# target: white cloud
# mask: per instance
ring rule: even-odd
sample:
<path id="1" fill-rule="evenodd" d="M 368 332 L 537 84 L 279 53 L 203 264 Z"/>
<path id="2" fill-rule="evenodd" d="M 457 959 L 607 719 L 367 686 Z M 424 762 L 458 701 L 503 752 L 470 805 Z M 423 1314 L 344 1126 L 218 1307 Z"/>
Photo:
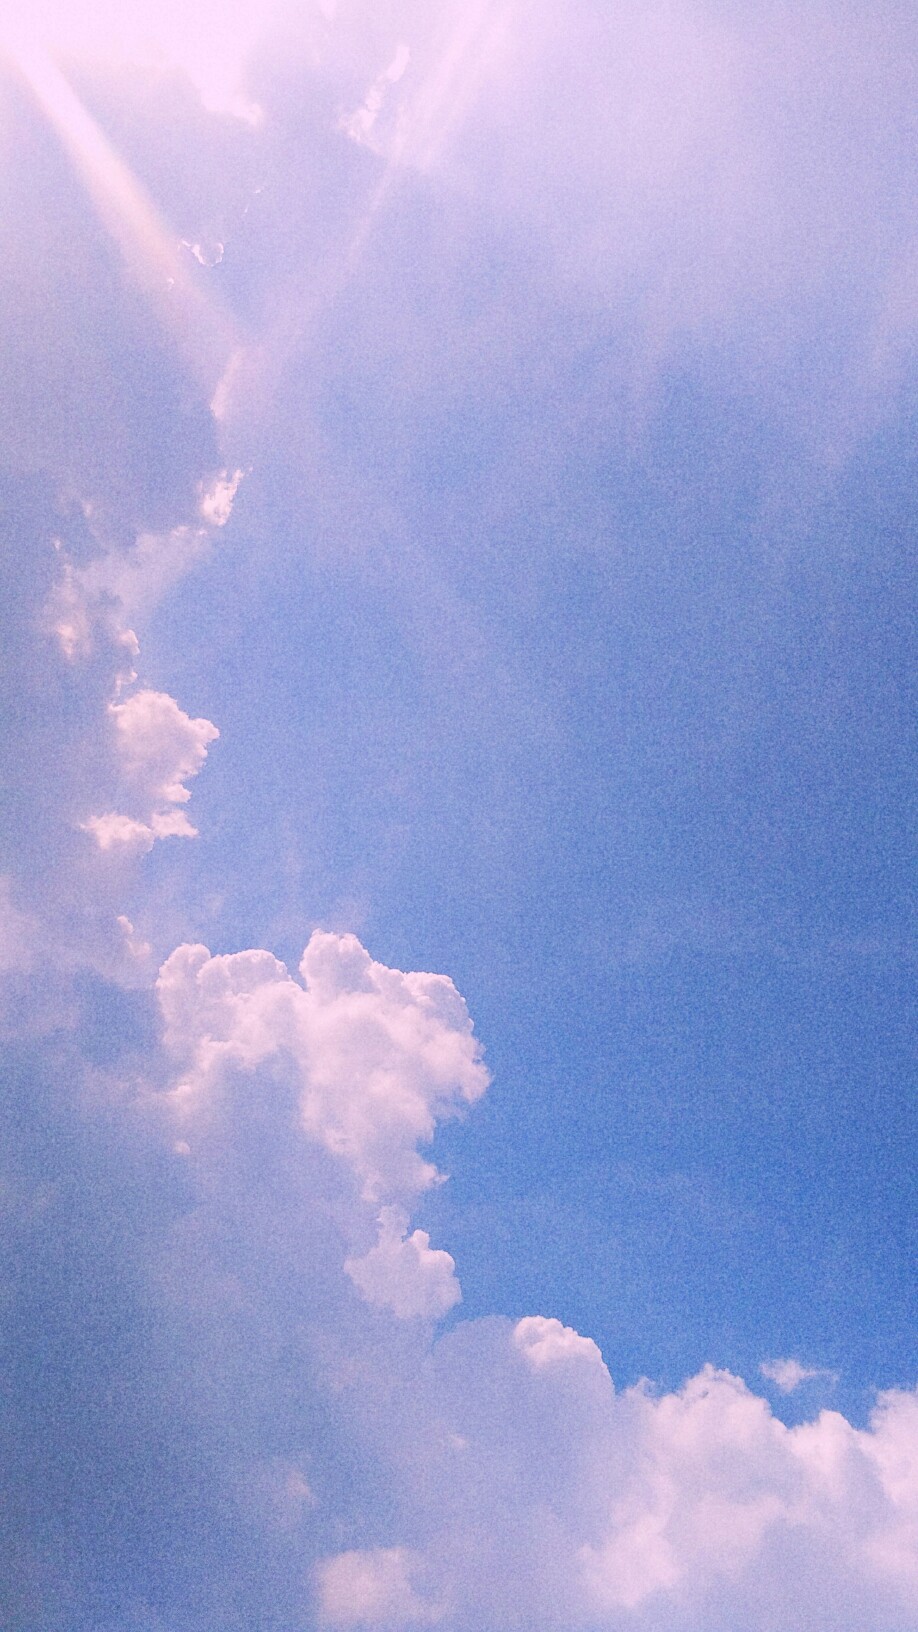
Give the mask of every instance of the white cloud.
<path id="1" fill-rule="evenodd" d="M 191 797 L 184 781 L 198 774 L 207 756 L 208 745 L 220 735 L 217 727 L 204 718 L 193 719 L 184 713 L 172 697 L 164 693 L 146 689 L 135 693 L 124 702 L 110 705 L 110 712 L 115 721 L 120 755 L 129 778 L 140 786 L 155 806 L 186 802 Z"/>
<path id="2" fill-rule="evenodd" d="M 377 1632 L 382 1629 L 421 1624 L 434 1624 L 442 1618 L 443 1608 L 425 1602 L 413 1589 L 411 1576 L 416 1560 L 404 1549 L 395 1547 L 342 1553 L 322 1563 L 317 1571 L 320 1594 L 320 1613 L 325 1623 L 335 1626 L 371 1627 Z"/>
<path id="3" fill-rule="evenodd" d="M 124 939 L 125 948 L 132 959 L 142 963 L 150 957 L 152 950 L 151 944 L 136 934 L 134 925 L 125 914 L 117 914 L 116 921 Z"/>
<path id="4" fill-rule="evenodd" d="M 361 1258 L 348 1258 L 344 1269 L 369 1303 L 392 1310 L 401 1318 L 421 1317 L 436 1320 L 461 1300 L 461 1291 L 455 1275 L 455 1262 L 448 1252 L 431 1249 L 429 1234 L 418 1229 L 408 1236 L 408 1218 L 400 1208 L 387 1207 L 379 1214 L 379 1243 Z"/>
<path id="5" fill-rule="evenodd" d="M 397 48 L 389 65 L 373 82 L 362 105 L 348 118 L 342 122 L 342 129 L 354 140 L 361 144 L 371 146 L 373 129 L 384 103 L 389 87 L 397 83 L 403 76 L 409 64 L 411 56 L 410 48 L 403 41 Z"/>
<path id="6" fill-rule="evenodd" d="M 315 931 L 300 962 L 303 987 L 269 953 L 257 950 L 213 958 L 204 946 L 181 946 L 164 964 L 157 984 L 171 1048 L 186 1059 L 180 1101 L 189 1116 L 197 1106 L 219 1097 L 232 1070 L 251 1071 L 283 1057 L 292 1064 L 299 1084 L 301 1125 L 306 1133 L 353 1168 L 369 1200 L 411 1195 L 435 1182 L 437 1170 L 420 1156 L 417 1146 L 431 1140 L 437 1120 L 451 1115 L 483 1094 L 488 1081 L 464 1002 L 447 977 L 396 971 L 373 961 L 354 936 Z"/>
<path id="7" fill-rule="evenodd" d="M 92 835 L 101 849 L 137 854 L 149 850 L 157 839 L 169 837 L 194 837 L 197 832 L 180 806 L 191 797 L 185 781 L 197 775 L 207 757 L 208 746 L 220 733 L 209 720 L 189 718 L 170 695 L 146 689 L 136 692 L 124 702 L 109 704 L 109 713 L 115 724 L 117 753 L 133 800 L 144 815 L 109 812 L 89 817 L 80 826 Z"/>
<path id="8" fill-rule="evenodd" d="M 111 550 L 85 567 L 80 575 L 80 584 L 87 604 L 95 620 L 107 618 L 120 624 L 125 619 L 135 622 L 147 618 L 171 588 L 183 578 L 195 564 L 206 557 L 211 545 L 211 535 L 206 528 L 183 524 L 163 533 L 142 533 L 129 551 Z M 208 489 L 201 501 L 205 505 L 212 490 Z M 114 619 L 111 607 L 112 598 L 117 604 Z"/>
<path id="9" fill-rule="evenodd" d="M 100 850 L 104 852 L 113 851 L 129 855 L 139 855 L 148 852 L 153 846 L 156 836 L 151 826 L 146 823 L 117 812 L 110 812 L 90 817 L 80 825 L 83 831 L 90 833 L 95 840 Z"/>
<path id="10" fill-rule="evenodd" d="M 127 808 L 95 811 L 79 823 L 103 852 L 135 857 L 149 851 L 159 838 L 196 836 L 197 830 L 181 807 L 191 798 L 186 782 L 198 774 L 206 759 L 209 746 L 220 734 L 210 720 L 189 717 L 169 694 L 144 687 L 123 696 L 137 682 L 138 638 L 127 620 L 148 615 L 170 587 L 208 550 L 213 531 L 226 525 L 244 472 L 224 470 L 199 487 L 198 508 L 202 526 L 181 525 L 163 534 L 141 533 L 129 549 L 109 545 L 79 568 L 65 556 L 60 562 L 57 580 L 44 606 L 42 622 L 57 640 L 65 659 L 75 665 L 92 657 L 98 645 L 109 652 L 113 697 L 106 711 L 114 730 L 113 757 Z M 86 506 L 86 520 L 93 530 L 93 506 Z"/>
<path id="11" fill-rule="evenodd" d="M 615 1394 L 595 1347 L 577 1350 L 572 1332 L 550 1362 L 519 1369 L 521 1337 L 508 1323 L 472 1322 L 456 1327 L 434 1350 L 435 1384 L 431 1387 L 422 1362 L 402 1383 L 408 1407 L 395 1412 L 382 1375 L 373 1382 L 379 1414 L 374 1445 L 384 1447 L 401 1501 L 400 1520 L 387 1508 L 388 1546 L 324 1561 L 319 1571 L 320 1603 L 329 1622 L 397 1627 L 425 1604 L 448 1605 L 450 1632 L 503 1632 L 535 1625 L 545 1632 L 687 1632 L 830 1632 L 915 1632 L 918 1595 L 918 1394 L 883 1395 L 870 1426 L 860 1431 L 832 1411 L 801 1427 L 787 1429 L 739 1379 L 709 1366 L 674 1393 L 656 1396 L 644 1385 Z M 397 1594 L 423 1580 L 420 1604 L 409 1609 Z M 546 1321 L 554 1338 L 568 1329 Z"/>
<path id="12" fill-rule="evenodd" d="M 279 1453 L 266 1464 L 258 1444 L 259 1499 L 274 1528 L 293 1535 L 333 1481 L 336 1448 L 315 1437 L 298 1389 L 311 1366 L 346 1424 L 355 1467 L 374 1470 L 356 1512 L 334 1514 L 337 1547 L 368 1536 L 397 1544 L 344 1549 L 317 1567 L 320 1611 L 328 1625 L 382 1627 L 447 1621 L 452 1632 L 528 1627 L 640 1632 L 917 1632 L 918 1619 L 918 1398 L 890 1392 L 863 1431 L 832 1411 L 790 1430 L 740 1380 L 709 1368 L 674 1393 L 614 1389 L 595 1342 L 543 1314 L 510 1323 L 466 1323 L 433 1347 L 422 1329 L 459 1300 L 454 1261 L 383 1198 L 409 1199 L 438 1176 L 421 1153 L 439 1121 L 477 1099 L 487 1083 L 463 1002 L 448 979 L 385 969 L 350 936 L 315 935 L 302 959 L 303 985 L 266 951 L 214 957 L 203 947 L 181 947 L 164 966 L 158 987 L 172 1047 L 185 1068 L 167 1103 L 172 1151 L 187 1167 L 193 1206 L 160 1247 L 195 1308 L 175 1365 L 182 1435 L 196 1432 L 194 1386 L 227 1426 L 194 1461 L 219 1483 L 232 1456 L 244 1460 L 265 1421 Z M 651 261 L 648 326 L 667 331 L 744 302 L 750 291 L 783 294 L 804 270 L 810 222 L 792 179 L 784 192 L 780 141 L 750 178 L 757 143 L 742 90 L 754 56 L 690 6 L 625 8 L 594 34 L 581 8 L 557 22 L 546 7 L 532 9 L 533 61 L 505 74 L 483 126 L 499 211 L 508 202 L 555 251 L 570 280 L 609 296 Z M 141 853 L 165 835 L 194 835 L 184 807 L 217 729 L 152 689 L 123 696 L 139 647 L 125 619 L 144 615 L 230 518 L 239 471 L 201 491 L 198 524 L 140 536 L 132 551 L 110 550 L 83 569 L 65 563 L 52 618 L 63 653 L 75 664 L 102 634 L 117 645 L 114 681 L 100 702 L 130 798 L 83 823 L 104 852 Z M 442 26 L 424 25 L 417 7 L 389 7 L 393 45 L 408 14 L 411 41 L 373 81 L 382 53 L 358 84 L 372 86 L 349 131 L 392 163 L 430 168 L 488 78 L 495 58 L 494 7 L 434 8 Z M 245 1213 L 239 1174 L 258 1143 L 254 1123 L 289 1076 L 296 1116 L 276 1119 L 282 1161 Z M 282 1183 L 300 1155 L 300 1141 L 331 1155 L 341 1184 L 293 1212 Z M 36 922 L 16 907 L 0 889 L 0 965 L 23 969 L 34 956 Z M 349 1243 L 333 1266 L 342 1284 L 340 1306 L 314 1268 L 323 1207 Z M 818 1373 L 791 1359 L 764 1362 L 761 1372 L 787 1393 Z M 190 1269 L 209 1238 L 217 1270 L 209 1303 Z M 200 8 L 178 6 L 171 30 L 181 46 L 188 10 L 200 65 Z M 117 919 L 126 954 L 141 961 L 149 951 L 123 913 Z M 195 1155 L 209 1138 L 219 1157 L 195 1191 Z M 163 1335 L 152 1374 L 173 1362 L 167 1321 L 143 1323 Z M 374 1348 L 348 1279 L 377 1311 Z M 820 131 L 807 125 L 802 146 L 811 174 Z M 289 1569 L 299 1585 L 308 1568 L 308 1537 Z M 168 1443 L 170 1411 L 157 1412 L 156 1446 Z M 227 106 L 237 94 L 217 61 L 210 88 L 223 77 Z M 826 243 L 846 210 L 834 200 Z M 131 1359 L 144 1382 L 142 1344 Z M 193 238 L 198 260 L 215 255 Z"/>
<path id="13" fill-rule="evenodd" d="M 833 1373 L 823 1368 L 807 1368 L 794 1358 L 785 1358 L 762 1362 L 759 1369 L 763 1376 L 774 1383 L 782 1393 L 788 1394 L 794 1391 L 805 1382 L 819 1378 L 830 1379 L 834 1377 Z"/>
<path id="14" fill-rule="evenodd" d="M 774 1632 L 861 1632 L 868 1623 L 889 1632 L 915 1632 L 913 1605 L 918 1587 L 918 1395 L 885 1395 L 870 1426 L 859 1430 L 834 1411 L 790 1429 L 738 1378 L 709 1366 L 677 1392 L 656 1395 L 645 1385 L 617 1393 L 595 1342 L 553 1317 L 460 1323 L 430 1348 L 427 1328 L 459 1294 L 451 1255 L 434 1250 L 396 1202 L 432 1182 L 434 1171 L 418 1154 L 439 1119 L 479 1096 L 486 1082 L 462 999 L 443 977 L 404 974 L 375 963 L 354 937 L 315 932 L 302 960 L 303 986 L 265 950 L 212 958 L 204 947 L 179 947 L 160 972 L 159 993 L 170 1045 L 184 1069 L 165 1103 L 192 1161 L 203 1140 L 219 1153 L 206 1181 L 218 1218 L 220 1186 L 238 1185 L 238 1157 L 255 1135 L 253 1122 L 278 1106 L 277 1138 L 319 1147 L 336 1158 L 342 1189 L 333 1210 L 339 1232 L 366 1238 L 379 1197 L 376 1245 L 341 1254 L 338 1273 L 391 1322 L 371 1328 L 327 1291 L 322 1342 L 329 1387 L 366 1456 L 385 1477 L 385 1502 L 362 1512 L 387 1515 L 378 1545 L 344 1549 L 316 1565 L 320 1618 L 329 1625 L 395 1628 L 444 1617 L 454 1632 L 536 1625 L 545 1632 Z M 308 1235 L 290 1236 L 285 1251 L 302 1258 Z M 301 1233 L 316 1228 L 319 1215 L 298 1214 Z M 349 1192 L 346 1174 L 354 1174 L 363 1196 Z"/>
<path id="15" fill-rule="evenodd" d="M 141 1319 L 159 1334 L 149 1377 L 136 1354 L 130 1388 L 150 1386 L 160 1435 L 173 1397 L 181 1400 L 181 1437 L 169 1453 L 198 1472 L 203 1446 L 217 1487 L 237 1501 L 264 1541 L 270 1589 L 286 1604 L 312 1570 L 319 1623 L 378 1632 L 441 1623 L 454 1632 L 721 1632 L 915 1632 L 918 1595 L 918 1394 L 889 1392 L 863 1430 L 833 1411 L 790 1429 L 740 1379 L 709 1367 L 676 1391 L 657 1395 L 647 1385 L 617 1391 L 594 1341 L 549 1315 L 461 1322 L 436 1339 L 429 1327 L 457 1298 L 453 1261 L 382 1197 L 409 1197 L 434 1176 L 418 1152 L 438 1120 L 476 1099 L 487 1082 L 462 998 L 444 977 L 405 974 L 376 963 L 353 936 L 315 933 L 302 960 L 303 985 L 263 949 L 213 958 L 204 947 L 181 946 L 163 966 L 158 991 L 180 1084 L 146 1099 L 170 1161 L 182 1167 L 182 1207 L 144 1192 L 144 1209 L 164 1210 L 143 1266 Z M 356 1501 L 338 1506 L 342 1465 Z M 129 950 L 137 937 L 123 914 L 118 925 Z M 163 1061 L 150 1061 L 152 1083 L 163 1083 Z M 223 1626 L 220 1604 L 201 1628 Z"/>
<path id="16" fill-rule="evenodd" d="M 918 1580 L 918 1396 L 899 1394 L 884 1398 L 870 1429 L 859 1432 L 836 1413 L 824 1412 L 814 1423 L 788 1430 L 739 1379 L 708 1367 L 677 1393 L 656 1398 L 644 1389 L 629 1390 L 612 1404 L 604 1433 L 592 1420 L 577 1451 L 582 1479 L 598 1497 L 586 1522 L 605 1534 L 578 1549 L 579 1593 L 560 1625 L 594 1624 L 714 1632 L 733 1627 L 858 1627 L 868 1624 L 871 1604 L 883 1627 L 914 1627 L 911 1594 Z M 568 1371 L 564 1387 L 578 1390 L 577 1372 Z"/>
<path id="17" fill-rule="evenodd" d="M 224 527 L 231 517 L 234 501 L 244 475 L 242 468 L 238 468 L 231 472 L 225 470 L 206 487 L 202 493 L 199 506 L 200 515 L 207 526 Z"/>
<path id="18" fill-rule="evenodd" d="M 198 486 L 198 525 L 180 524 L 166 532 L 141 532 L 127 549 L 100 539 L 98 554 L 81 566 L 63 558 L 58 577 L 47 602 L 44 619 L 70 662 L 90 655 L 99 636 L 122 646 L 132 660 L 140 654 L 137 638 L 132 625 L 148 618 L 170 589 L 209 553 L 215 531 L 227 526 L 245 471 L 224 469 Z M 87 520 L 92 529 L 94 513 L 89 505 Z"/>
<path id="19" fill-rule="evenodd" d="M 513 1338 L 515 1344 L 530 1365 L 537 1369 L 573 1360 L 585 1361 L 603 1366 L 601 1352 L 593 1340 L 583 1336 L 554 1318 L 532 1316 L 521 1319 L 514 1328 Z"/>

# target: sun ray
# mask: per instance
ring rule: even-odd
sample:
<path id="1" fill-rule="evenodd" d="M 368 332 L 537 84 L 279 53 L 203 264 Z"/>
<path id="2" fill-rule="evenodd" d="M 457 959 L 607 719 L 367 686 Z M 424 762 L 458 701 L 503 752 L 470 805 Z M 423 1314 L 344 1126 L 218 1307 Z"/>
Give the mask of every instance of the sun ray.
<path id="1" fill-rule="evenodd" d="M 201 384 L 210 390 L 239 341 L 232 320 L 215 299 L 206 296 L 191 276 L 179 243 L 160 216 L 153 201 L 116 150 L 53 59 L 41 45 L 31 42 L 6 46 L 11 58 L 82 180 L 99 217 L 117 245 L 130 276 L 141 287 L 184 362 Z"/>

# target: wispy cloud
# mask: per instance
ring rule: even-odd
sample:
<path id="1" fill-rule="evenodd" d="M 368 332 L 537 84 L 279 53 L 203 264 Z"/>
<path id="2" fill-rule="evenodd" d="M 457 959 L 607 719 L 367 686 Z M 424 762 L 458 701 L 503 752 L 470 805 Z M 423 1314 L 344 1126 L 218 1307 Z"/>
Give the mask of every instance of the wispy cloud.
<path id="1" fill-rule="evenodd" d="M 789 1394 L 795 1391 L 804 1383 L 819 1379 L 831 1382 L 837 1381 L 836 1374 L 824 1368 L 806 1367 L 796 1359 L 787 1358 L 761 1362 L 760 1369 L 762 1375 L 768 1380 L 774 1383 L 781 1393 Z"/>

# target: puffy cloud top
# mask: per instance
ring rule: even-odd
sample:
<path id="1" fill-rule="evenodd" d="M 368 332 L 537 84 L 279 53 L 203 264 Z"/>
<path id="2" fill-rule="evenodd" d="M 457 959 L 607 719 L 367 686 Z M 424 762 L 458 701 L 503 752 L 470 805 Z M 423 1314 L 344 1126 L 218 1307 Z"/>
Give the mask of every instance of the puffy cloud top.
<path id="1" fill-rule="evenodd" d="M 415 1316 L 438 1318 L 460 1301 L 460 1289 L 454 1273 L 456 1263 L 448 1252 L 430 1248 L 430 1236 L 420 1228 L 407 1235 L 408 1219 L 398 1208 L 384 1208 L 381 1213 L 379 1242 L 362 1258 L 347 1259 L 345 1270 L 368 1302 L 391 1309 L 403 1319 Z"/>
<path id="2" fill-rule="evenodd" d="M 538 1370 L 565 1361 L 578 1360 L 602 1366 L 603 1362 L 599 1348 L 592 1340 L 579 1334 L 556 1319 L 530 1315 L 519 1321 L 514 1329 L 514 1342 L 531 1367 Z"/>
<path id="3" fill-rule="evenodd" d="M 139 817 L 114 811 L 90 817 L 83 825 L 94 836 L 101 849 L 121 848 L 139 851 L 149 850 L 157 839 L 171 836 L 194 837 L 197 831 L 179 807 L 191 798 L 185 781 L 197 774 L 206 759 L 209 745 L 220 733 L 210 720 L 189 718 L 170 695 L 144 688 L 123 702 L 110 704 L 109 712 L 115 723 L 118 755 L 131 796 L 142 813 Z"/>
<path id="4" fill-rule="evenodd" d="M 172 697 L 164 693 L 146 689 L 134 694 L 123 703 L 111 705 L 111 711 L 116 723 L 120 753 L 129 777 L 143 787 L 156 806 L 187 802 L 191 796 L 184 782 L 197 774 L 206 759 L 208 745 L 219 736 L 218 728 L 206 719 L 192 719 L 184 713 Z"/>
<path id="5" fill-rule="evenodd" d="M 417 1147 L 431 1140 L 437 1121 L 478 1099 L 489 1081 L 464 1003 L 448 977 L 402 972 L 375 963 L 354 936 L 315 931 L 301 959 L 302 987 L 272 955 L 255 950 L 213 958 L 204 946 L 181 946 L 165 963 L 157 983 L 170 1046 L 187 1064 L 178 1098 L 187 1115 L 224 1091 L 230 1072 L 286 1062 L 297 1078 L 302 1127 L 310 1136 L 351 1165 L 368 1199 L 392 1198 L 420 1191 L 436 1181 L 436 1168 L 420 1156 Z"/>

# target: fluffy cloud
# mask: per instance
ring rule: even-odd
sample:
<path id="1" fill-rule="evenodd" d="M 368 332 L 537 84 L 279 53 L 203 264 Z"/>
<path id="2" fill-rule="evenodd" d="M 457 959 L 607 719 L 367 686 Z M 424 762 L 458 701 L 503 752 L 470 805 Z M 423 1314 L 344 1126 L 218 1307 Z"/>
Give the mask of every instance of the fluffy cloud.
<path id="1" fill-rule="evenodd" d="M 380 1215 L 378 1244 L 361 1258 L 349 1258 L 343 1267 L 370 1304 L 392 1309 L 401 1319 L 415 1316 L 437 1319 L 460 1301 L 461 1293 L 455 1274 L 455 1264 L 449 1252 L 431 1249 L 429 1234 L 418 1229 L 408 1235 L 408 1218 L 399 1208 L 383 1208 Z"/>
<path id="2" fill-rule="evenodd" d="M 110 712 L 115 721 L 119 753 L 129 779 L 137 783 L 156 806 L 186 802 L 191 797 L 183 782 L 197 774 L 206 759 L 208 745 L 220 734 L 210 721 L 190 719 L 169 695 L 149 690 L 140 690 L 123 703 L 111 705 Z"/>
<path id="3" fill-rule="evenodd" d="M 213 958 L 203 946 L 182 946 L 166 961 L 157 983 L 169 1047 L 187 1062 L 176 1101 L 189 1120 L 225 1092 L 233 1070 L 251 1071 L 283 1058 L 291 1065 L 299 1085 L 301 1126 L 310 1136 L 351 1166 L 369 1200 L 414 1194 L 437 1179 L 436 1169 L 419 1155 L 417 1146 L 431 1140 L 437 1121 L 481 1096 L 488 1081 L 465 1005 L 448 977 L 395 971 L 373 961 L 354 936 L 315 932 L 302 956 L 300 985 L 272 955 L 258 950 Z"/>
<path id="4" fill-rule="evenodd" d="M 212 957 L 203 947 L 181 946 L 164 964 L 158 987 L 170 1058 L 148 1049 L 133 1097 L 121 1086 L 99 1120 L 99 1083 L 83 1106 L 44 1110 L 79 1136 L 92 1185 L 22 1193 L 13 1222 L 47 1277 L 50 1240 L 57 1256 L 45 1318 L 62 1355 L 79 1345 L 85 1313 L 62 1300 L 54 1275 L 72 1269 L 74 1230 L 94 1263 L 97 1237 L 131 1282 L 109 1309 L 104 1286 L 95 1316 L 113 1356 L 101 1382 L 94 1362 L 67 1374 L 68 1396 L 93 1425 L 68 1497 L 95 1512 L 113 1478 L 121 1494 L 117 1524 L 145 1558 L 150 1588 L 130 1601 L 137 1625 L 180 1622 L 199 1632 L 235 1631 L 285 1613 L 289 1623 L 393 1631 L 431 1624 L 456 1632 L 507 1632 L 533 1624 L 552 1632 L 816 1632 L 915 1632 L 918 1588 L 918 1393 L 887 1392 L 865 1429 L 830 1411 L 790 1429 L 738 1377 L 708 1367 L 677 1391 L 658 1395 L 647 1384 L 617 1392 L 595 1342 L 549 1315 L 460 1322 L 438 1337 L 432 1328 L 458 1298 L 453 1264 L 389 1197 L 415 1197 L 435 1176 L 419 1152 L 437 1123 L 480 1096 L 487 1081 L 462 998 L 444 977 L 404 974 L 375 962 L 353 937 L 316 932 L 303 955 L 301 984 L 267 950 Z M 102 1618 L 103 1540 L 74 1513 L 68 1533 L 81 1548 L 83 1625 L 135 1625 L 123 1606 L 117 1622 Z M 167 1580 L 153 1555 L 196 1502 L 194 1559 Z M 30 1583 L 33 1624 L 52 1623 L 53 1590 L 39 1573 Z M 151 1517 L 143 1471 L 166 1455 L 170 1473 L 156 1496 Z M 16 1407 L 6 1429 L 20 1462 L 30 1437 L 16 1428 Z M 110 1169 L 101 1156 L 114 1119 L 120 1130 Z M 116 1399 L 114 1440 L 100 1425 Z M 0 1525 L 12 1539 L 18 1522 L 9 1507 Z"/>
<path id="5" fill-rule="evenodd" d="M 109 704 L 109 713 L 114 722 L 118 757 L 131 795 L 142 815 L 111 812 L 88 817 L 82 824 L 102 849 L 141 853 L 150 849 L 157 839 L 169 837 L 194 837 L 197 832 L 180 806 L 191 797 L 184 782 L 197 774 L 205 761 L 209 744 L 219 736 L 219 731 L 208 719 L 191 719 L 168 694 L 142 689 L 122 703 Z"/>
<path id="6" fill-rule="evenodd" d="M 592 1340 L 582 1336 L 556 1319 L 536 1316 L 522 1318 L 514 1328 L 514 1343 L 532 1367 L 539 1369 L 576 1359 L 599 1365 L 603 1364 L 600 1350 Z"/>
<path id="7" fill-rule="evenodd" d="M 676 1393 L 657 1395 L 645 1384 L 617 1394 L 595 1342 L 550 1316 L 463 1323 L 430 1346 L 422 1334 L 459 1296 L 452 1259 L 390 1203 L 379 1214 L 377 1243 L 325 1264 L 342 1289 L 349 1280 L 381 1324 L 361 1324 L 353 1305 L 328 1292 L 325 1344 L 336 1357 L 326 1376 L 368 1463 L 384 1471 L 387 1501 L 363 1517 L 352 1543 L 316 1559 L 314 1580 L 320 1619 L 330 1625 L 395 1629 L 430 1622 L 463 1632 L 531 1625 L 596 1632 L 733 1632 L 734 1626 L 858 1632 L 869 1622 L 889 1632 L 914 1632 L 913 1600 L 918 1583 L 918 1395 L 883 1395 L 870 1426 L 859 1430 L 834 1411 L 790 1429 L 739 1378 L 708 1366 Z M 441 1118 L 478 1097 L 487 1082 L 463 1003 L 443 977 L 407 975 L 375 963 L 354 937 L 315 932 L 301 962 L 302 986 L 265 950 L 212 958 L 203 947 L 180 947 L 161 970 L 159 993 L 170 1048 L 183 1064 L 178 1083 L 163 1097 L 184 1152 L 221 1151 L 208 1180 L 211 1207 L 224 1186 L 239 1184 L 238 1158 L 266 1115 L 277 1115 L 280 1142 L 323 1149 L 339 1174 L 338 1231 L 365 1239 L 377 1198 L 413 1194 L 433 1181 L 434 1169 L 417 1153 Z M 319 1217 L 307 1208 L 285 1250 L 302 1254 Z"/>
<path id="8" fill-rule="evenodd" d="M 738 1614 L 747 1626 L 783 1625 L 840 1627 L 863 1625 L 880 1605 L 881 1625 L 913 1625 L 913 1595 L 918 1577 L 915 1524 L 918 1513 L 918 1398 L 906 1394 L 882 1400 L 870 1431 L 859 1432 L 836 1413 L 824 1412 L 814 1423 L 788 1430 L 738 1379 L 709 1367 L 675 1396 L 637 1397 L 626 1486 L 612 1495 L 608 1538 L 582 1551 L 587 1596 L 615 1620 L 615 1612 L 640 1610 L 648 1622 L 661 1615 L 667 1625 L 727 1627 Z M 889 1459 L 895 1452 L 899 1479 L 890 1478 Z"/>
<path id="9" fill-rule="evenodd" d="M 437 1448 L 422 1403 L 417 1406 L 416 1432 L 430 1440 L 422 1479 L 425 1509 L 411 1496 L 418 1466 L 412 1461 L 403 1485 L 402 1537 L 427 1603 L 449 1605 L 444 1623 L 457 1632 L 528 1625 L 610 1632 L 733 1632 L 737 1624 L 758 1632 L 780 1626 L 788 1632 L 858 1632 L 867 1625 L 914 1632 L 918 1558 L 918 1394 L 883 1395 L 868 1429 L 859 1430 L 832 1411 L 801 1427 L 788 1428 L 737 1378 L 708 1366 L 676 1393 L 656 1396 L 644 1385 L 616 1395 L 595 1347 L 552 1322 L 530 1319 L 513 1328 L 477 1322 L 442 1339 L 434 1356 L 438 1375 L 437 1416 L 449 1433 Z M 373 1581 L 376 1554 L 345 1555 L 344 1582 L 352 1569 Z M 563 1339 L 547 1363 L 532 1362 L 531 1353 L 542 1338 Z M 322 1601 L 330 1571 L 326 1562 L 318 1575 Z M 409 1615 L 391 1612 L 392 1626 L 409 1625 Z"/>
<path id="10" fill-rule="evenodd" d="M 77 566 L 65 553 L 44 610 L 45 627 L 55 636 L 67 661 L 77 666 L 91 658 L 97 645 L 111 654 L 115 699 L 106 710 L 113 728 L 114 758 L 131 810 L 94 813 L 80 823 L 102 850 L 141 855 L 163 837 L 194 837 L 197 831 L 181 808 L 191 797 L 185 783 L 202 769 L 210 745 L 220 734 L 215 724 L 203 718 L 190 718 L 170 695 L 146 687 L 121 695 L 138 680 L 133 664 L 139 658 L 140 644 L 128 620 L 147 615 L 165 593 L 208 549 L 214 530 L 227 525 L 243 472 L 224 470 L 198 490 L 198 525 L 182 524 L 165 534 L 142 533 L 130 546 L 99 546 L 89 560 Z"/>
<path id="11" fill-rule="evenodd" d="M 174 576 L 157 558 L 173 536 L 116 526 L 105 506 L 65 490 L 53 476 L 0 478 L 2 681 L 5 726 L 0 751 L 4 806 L 0 879 L 0 1010 L 6 1032 L 20 1039 L 78 1025 L 87 983 L 97 978 L 136 988 L 150 981 L 149 905 L 133 899 L 135 869 L 110 865 L 114 855 L 130 859 L 170 834 L 192 834 L 186 782 L 200 770 L 217 728 L 186 713 L 167 693 L 136 685 L 139 642 L 125 614 L 146 613 Z M 202 481 L 192 500 L 197 522 L 177 528 L 207 539 L 228 516 L 237 478 L 225 473 Z M 177 515 L 186 513 L 182 493 L 172 495 Z"/>

